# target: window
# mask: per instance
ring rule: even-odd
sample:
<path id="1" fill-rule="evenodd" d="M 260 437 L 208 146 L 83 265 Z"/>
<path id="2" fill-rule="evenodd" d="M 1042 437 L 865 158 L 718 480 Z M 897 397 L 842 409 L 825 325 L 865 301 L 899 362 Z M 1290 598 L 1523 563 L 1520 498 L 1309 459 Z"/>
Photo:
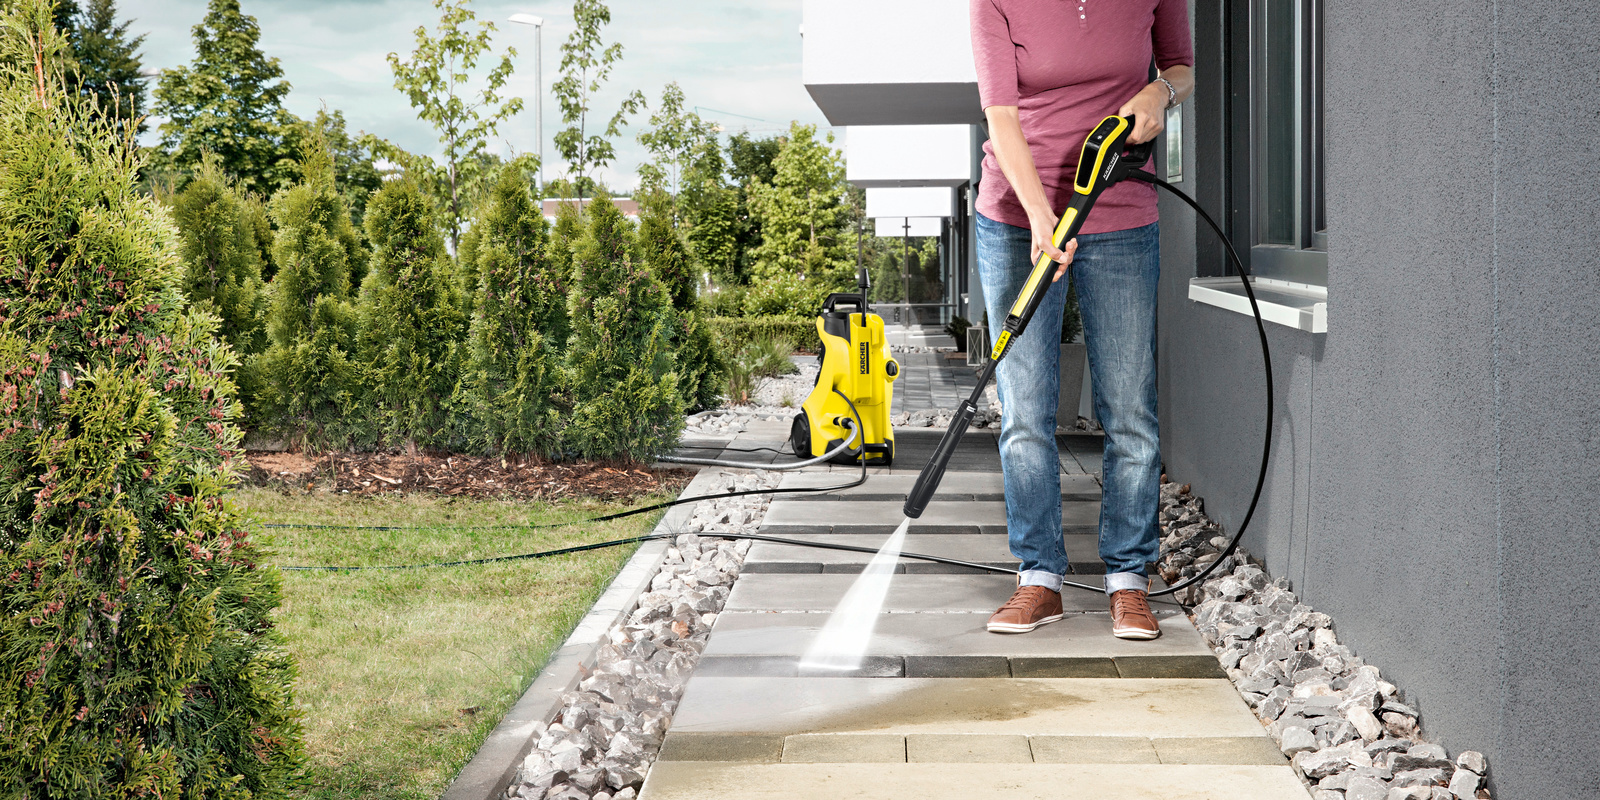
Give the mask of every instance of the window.
<path id="1" fill-rule="evenodd" d="M 1249 105 L 1249 158 L 1239 160 L 1251 165 L 1251 271 L 1260 277 L 1321 286 L 1327 285 L 1326 236 L 1322 173 L 1322 0 L 1251 0 L 1251 101 Z"/>

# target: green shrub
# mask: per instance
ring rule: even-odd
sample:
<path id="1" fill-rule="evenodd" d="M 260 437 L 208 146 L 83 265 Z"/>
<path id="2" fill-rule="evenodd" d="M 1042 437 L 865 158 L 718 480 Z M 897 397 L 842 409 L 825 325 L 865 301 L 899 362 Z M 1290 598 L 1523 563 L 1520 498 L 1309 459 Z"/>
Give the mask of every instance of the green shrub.
<path id="1" fill-rule="evenodd" d="M 677 313 L 677 326 L 673 344 L 676 348 L 680 391 L 689 410 L 697 411 L 715 407 L 721 394 L 724 365 L 696 306 L 697 293 L 692 259 L 680 236 L 671 226 L 664 212 L 654 211 L 645 214 L 639 230 L 639 245 L 643 258 L 653 274 L 662 282 Z"/>
<path id="2" fill-rule="evenodd" d="M 313 137 L 303 163 L 304 181 L 274 197 L 271 210 L 278 227 L 273 256 L 278 268 L 271 287 L 267 327 L 270 345 L 257 361 L 263 384 L 261 407 L 267 426 L 311 446 L 341 446 L 361 429 L 361 421 L 350 414 L 359 398 L 359 370 L 352 359 L 356 345 L 357 319 L 350 301 L 352 262 L 364 261 L 344 200 L 334 184 L 331 156 L 319 138 Z"/>
<path id="3" fill-rule="evenodd" d="M 700 308 L 711 316 L 722 317 L 744 317 L 744 299 L 746 292 L 746 288 L 738 285 L 723 285 L 699 296 Z"/>
<path id="4" fill-rule="evenodd" d="M 441 234 L 431 203 L 411 179 L 388 181 L 367 203 L 365 225 L 373 250 L 358 306 L 360 363 L 367 424 L 381 445 L 403 444 L 408 452 L 415 452 L 418 445 L 443 444 L 445 404 L 457 381 L 456 345 L 465 333 Z"/>
<path id="5" fill-rule="evenodd" d="M 740 360 L 748 364 L 753 375 L 760 377 L 775 377 L 799 372 L 798 367 L 790 358 L 793 348 L 789 341 L 784 337 L 755 338 L 746 343 L 740 352 Z"/>
<path id="6" fill-rule="evenodd" d="M 950 323 L 943 326 L 943 331 L 954 339 L 957 352 L 967 352 L 967 332 L 972 326 L 971 321 L 959 315 L 954 315 Z"/>
<path id="7" fill-rule="evenodd" d="M 820 312 L 823 301 L 833 289 L 819 282 L 808 281 L 786 274 L 756 281 L 747 290 L 744 296 L 744 316 L 814 316 Z"/>
<path id="8" fill-rule="evenodd" d="M 805 352 L 818 353 L 821 349 L 821 340 L 816 328 L 816 317 L 767 316 L 738 318 L 712 317 L 707 319 L 713 340 L 721 353 L 728 354 L 735 353 L 748 342 L 764 339 L 781 339 L 789 344 L 792 352 Z"/>
<path id="9" fill-rule="evenodd" d="M 195 177 L 173 200 L 172 211 L 179 233 L 184 270 L 183 293 L 195 308 L 220 318 L 219 334 L 242 359 L 261 351 L 266 341 L 261 319 L 266 304 L 254 212 L 249 199 L 239 194 L 218 167 L 214 158 L 207 156 Z M 260 389 L 258 377 L 249 368 L 241 368 L 234 376 L 248 413 L 254 411 Z"/>
<path id="10" fill-rule="evenodd" d="M 49 4 L 32 0 L 11 6 L 0 39 L 0 317 L 0 665 L 0 785 L 11 798 L 273 798 L 286 796 L 304 753 L 291 694 L 294 670 L 270 617 L 281 596 L 278 574 L 258 566 L 261 558 L 228 495 L 240 464 L 230 348 L 216 337 L 217 318 L 185 307 L 178 233 L 164 208 L 136 192 L 131 134 L 97 126 L 53 75 L 38 83 L 17 50 L 58 53 L 64 44 L 48 27 Z"/>
<path id="11" fill-rule="evenodd" d="M 470 450 L 496 455 L 531 453 L 550 456 L 558 450 L 563 418 L 555 402 L 561 390 L 561 356 L 568 334 L 565 300 L 569 285 L 566 259 L 552 258 L 546 223 L 520 175 L 505 169 L 493 190 L 484 215 L 472 229 L 478 286 L 453 425 Z"/>
<path id="12" fill-rule="evenodd" d="M 574 250 L 573 286 L 568 307 L 573 332 L 567 352 L 566 375 L 574 403 L 563 441 L 572 453 L 587 458 L 644 460 L 674 446 L 682 429 L 684 405 L 671 340 L 675 327 L 675 315 L 663 285 L 640 263 L 631 225 L 608 199 L 602 196 L 587 210 L 588 227 Z"/>

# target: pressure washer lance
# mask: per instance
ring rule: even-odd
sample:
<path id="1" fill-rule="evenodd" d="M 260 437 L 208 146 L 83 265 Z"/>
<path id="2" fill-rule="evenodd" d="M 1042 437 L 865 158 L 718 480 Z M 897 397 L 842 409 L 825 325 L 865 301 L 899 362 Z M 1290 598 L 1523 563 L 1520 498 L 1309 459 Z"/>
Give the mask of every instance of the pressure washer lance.
<path id="1" fill-rule="evenodd" d="M 1200 573 L 1174 587 L 1155 592 L 1151 596 L 1174 593 L 1205 578 L 1232 553 L 1252 517 L 1262 490 L 1271 444 L 1273 397 L 1271 366 L 1264 327 L 1249 278 L 1231 243 L 1212 219 L 1191 198 L 1151 174 L 1137 169 L 1147 163 L 1155 141 L 1129 146 L 1126 141 L 1134 123 L 1134 117 L 1109 116 L 1090 132 L 1083 146 L 1070 200 L 1053 233 L 1052 242 L 1059 249 L 1076 236 L 1102 191 L 1129 177 L 1161 186 L 1193 207 L 1222 239 L 1245 287 L 1260 335 L 1267 385 L 1267 433 L 1255 492 L 1244 519 L 1225 550 Z M 976 413 L 978 400 L 1015 339 L 1023 334 L 1050 287 L 1056 263 L 1041 252 L 1030 275 L 1008 313 L 985 366 L 970 396 L 962 402 L 926 466 L 922 469 L 902 508 L 908 520 L 920 518 L 940 485 L 950 459 Z M 1063 584 L 1100 593 L 1104 588 L 1070 582 Z"/>

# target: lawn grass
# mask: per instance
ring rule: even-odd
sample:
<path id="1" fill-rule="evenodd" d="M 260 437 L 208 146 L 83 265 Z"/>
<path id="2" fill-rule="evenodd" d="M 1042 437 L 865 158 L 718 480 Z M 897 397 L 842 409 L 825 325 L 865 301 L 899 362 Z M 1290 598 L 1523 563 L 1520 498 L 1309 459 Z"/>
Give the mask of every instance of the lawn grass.
<path id="1" fill-rule="evenodd" d="M 545 559 L 476 566 L 389 571 L 284 573 L 284 601 L 275 618 L 299 666 L 296 701 L 303 714 L 309 760 L 304 797 L 317 798 L 436 798 L 601 593 L 636 546 L 625 546 Z M 605 523 L 550 529 L 458 530 L 450 526 L 537 524 L 576 521 L 623 507 L 592 502 L 483 501 L 420 495 L 368 498 L 241 487 L 233 497 L 258 523 L 421 526 L 399 531 L 268 529 L 258 534 L 277 565 L 379 565 L 476 558 L 533 551 L 649 533 L 662 511 Z M 670 497 L 635 498 L 627 507 L 638 507 Z"/>

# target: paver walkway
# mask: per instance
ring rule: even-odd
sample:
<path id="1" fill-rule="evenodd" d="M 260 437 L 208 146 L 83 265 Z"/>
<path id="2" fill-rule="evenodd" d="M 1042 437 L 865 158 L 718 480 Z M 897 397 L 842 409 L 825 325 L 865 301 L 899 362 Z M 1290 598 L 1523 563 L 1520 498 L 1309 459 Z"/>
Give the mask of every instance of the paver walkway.
<path id="1" fill-rule="evenodd" d="M 846 676 L 802 674 L 799 659 L 870 555 L 756 543 L 721 615 L 642 792 L 642 800 L 945 797 L 1306 800 L 1308 793 L 1178 606 L 1156 604 L 1164 635 L 1149 643 L 1115 639 L 1103 595 L 1070 590 L 1064 596 L 1068 618 L 1024 635 L 990 635 L 983 624 L 1014 587 L 1012 578 L 902 559 L 860 671 Z M 1003 494 L 995 433 L 976 429 L 963 440 L 934 504 L 910 529 L 905 550 L 1014 567 L 1006 545 Z M 899 429 L 896 463 L 854 489 L 826 495 L 776 495 L 762 531 L 790 537 L 877 546 L 899 522 L 903 496 L 943 431 Z M 1093 524 L 1098 512 L 1098 438 L 1062 436 L 1064 543 L 1081 575 L 1104 571 L 1096 555 Z M 859 470 L 836 466 L 787 475 L 784 486 L 831 485 Z M 736 447 L 776 444 L 788 434 L 782 423 L 758 423 L 736 438 Z M 703 453 L 728 443 L 701 441 Z"/>

